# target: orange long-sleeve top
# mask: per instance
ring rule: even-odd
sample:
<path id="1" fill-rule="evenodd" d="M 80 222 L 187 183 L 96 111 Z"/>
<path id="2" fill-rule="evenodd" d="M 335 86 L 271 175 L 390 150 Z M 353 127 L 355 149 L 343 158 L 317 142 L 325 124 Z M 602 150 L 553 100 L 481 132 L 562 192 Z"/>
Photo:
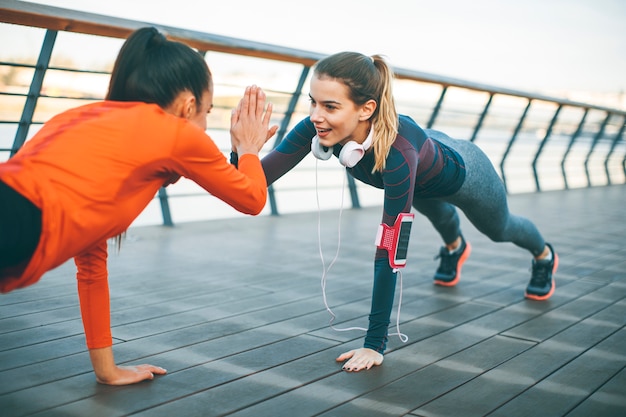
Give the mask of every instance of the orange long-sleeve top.
<path id="1" fill-rule="evenodd" d="M 267 185 L 259 159 L 254 155 L 241 155 L 237 168 L 228 163 L 224 155 L 205 132 L 185 120 L 166 113 L 159 106 L 151 104 L 104 101 L 76 108 L 54 117 L 7 162 L 0 164 L 0 179 L 32 202 L 42 211 L 42 230 L 39 243 L 25 270 L 18 276 L 4 277 L 0 284 L 0 293 L 34 284 L 46 272 L 73 258 L 77 268 L 78 291 L 88 348 L 106 347 L 112 345 L 107 264 L 107 239 L 123 233 L 154 197 L 160 187 L 183 176 L 192 180 L 213 195 L 241 212 L 254 215 L 261 212 L 266 203 Z"/>

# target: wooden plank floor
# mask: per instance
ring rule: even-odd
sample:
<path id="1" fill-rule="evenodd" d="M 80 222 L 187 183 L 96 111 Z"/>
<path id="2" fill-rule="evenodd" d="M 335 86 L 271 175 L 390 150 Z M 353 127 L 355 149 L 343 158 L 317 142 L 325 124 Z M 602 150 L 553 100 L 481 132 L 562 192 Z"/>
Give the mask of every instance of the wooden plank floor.
<path id="1" fill-rule="evenodd" d="M 532 218 L 560 254 L 556 293 L 548 302 L 532 302 L 522 298 L 531 267 L 528 254 L 510 244 L 497 244 L 489 241 L 464 220 L 464 231 L 474 248 L 457 288 L 440 288 L 431 284 L 439 241 L 430 224 L 418 216 L 413 228 L 408 267 L 404 271 L 400 330 L 410 338 L 406 344 L 391 336 L 384 364 L 368 372 L 344 373 L 334 359 L 342 352 L 362 345 L 363 331 L 338 332 L 328 327 L 329 315 L 322 302 L 317 212 L 182 224 L 174 228 L 144 227 L 131 229 L 120 253 L 110 254 L 113 332 L 117 362 L 134 364 L 148 362 L 168 368 L 168 374 L 135 386 L 113 387 L 96 384 L 85 347 L 71 262 L 49 273 L 34 287 L 0 296 L 0 414 L 4 416 L 274 416 L 572 416 L 625 416 L 626 408 L 626 185 L 510 196 L 512 211 Z M 340 254 L 327 279 L 327 294 L 338 327 L 366 326 L 371 291 L 373 242 L 380 215 L 379 207 L 343 211 Z M 321 232 L 326 265 L 332 260 L 337 244 L 337 210 L 321 213 Z"/>

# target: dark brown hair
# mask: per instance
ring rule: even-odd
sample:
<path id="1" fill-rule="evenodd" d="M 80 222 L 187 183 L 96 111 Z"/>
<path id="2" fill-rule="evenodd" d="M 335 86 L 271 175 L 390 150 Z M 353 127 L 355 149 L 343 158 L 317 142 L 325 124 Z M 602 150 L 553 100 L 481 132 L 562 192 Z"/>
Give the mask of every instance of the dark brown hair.
<path id="1" fill-rule="evenodd" d="M 123 45 L 117 57 L 112 73 L 106 99 L 117 101 L 137 101 L 157 104 L 165 109 L 182 91 L 190 91 L 196 99 L 197 106 L 200 106 L 203 93 L 212 86 L 211 74 L 208 66 L 202 55 L 188 46 L 179 42 L 169 40 L 154 27 L 145 27 L 137 30 L 130 35 Z"/>

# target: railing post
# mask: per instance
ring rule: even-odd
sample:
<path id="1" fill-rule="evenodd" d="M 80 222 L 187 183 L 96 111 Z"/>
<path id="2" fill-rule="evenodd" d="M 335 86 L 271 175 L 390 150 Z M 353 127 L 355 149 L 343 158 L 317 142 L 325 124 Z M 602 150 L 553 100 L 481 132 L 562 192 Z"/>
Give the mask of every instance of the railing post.
<path id="1" fill-rule="evenodd" d="M 495 94 L 491 93 L 487 102 L 474 129 L 473 133 L 470 139 L 471 142 L 474 142 L 477 136 L 479 131 L 481 128 L 489 108 L 492 102 L 494 95 Z"/>
<path id="2" fill-rule="evenodd" d="M 508 191 L 505 172 L 504 167 L 506 160 L 519 133 L 522 127 L 532 103 L 532 99 L 528 99 L 528 102 L 520 118 L 506 149 L 503 154 L 502 158 L 500 162 L 500 167 L 501 175 L 505 189 L 508 193 Z"/>
<path id="3" fill-rule="evenodd" d="M 32 80 L 30 85 L 28 95 L 22 113 L 12 148 L 10 154 L 10 158 L 19 150 L 26 140 L 38 99 L 40 95 L 44 77 L 49 64 L 56 37 L 58 32 L 54 30 L 47 29 L 37 62 Z"/>
<path id="4" fill-rule="evenodd" d="M 536 153 L 532 163 L 533 172 L 535 180 L 536 187 L 536 191 L 541 191 L 541 189 L 537 171 L 536 166 L 541 153 L 542 153 L 543 149 L 548 141 L 549 137 L 551 136 L 552 130 L 558 118 L 558 116 L 562 108 L 562 104 L 559 104 L 555 113 L 553 116 L 545 135 Z"/>
<path id="5" fill-rule="evenodd" d="M 163 221 L 163 225 L 166 226 L 172 227 L 173 223 L 170 210 L 169 205 L 168 195 L 165 187 L 161 187 L 158 192 L 158 196 L 160 203 L 162 213 Z"/>
<path id="6" fill-rule="evenodd" d="M 607 178 L 607 182 L 610 186 L 612 184 L 608 167 L 609 160 L 622 136 L 626 127 L 626 115 L 624 121 L 621 126 L 613 141 L 610 149 L 606 156 L 604 163 L 606 176 Z"/>
<path id="7" fill-rule="evenodd" d="M 283 118 L 275 140 L 272 149 L 276 148 L 283 138 L 286 133 L 299 98 L 302 92 L 303 87 L 310 71 L 310 67 L 304 66 L 299 79 L 296 89 L 292 95 L 286 112 Z M 271 215 L 279 215 L 273 185 L 268 186 L 268 197 L 271 211 Z"/>
<path id="8" fill-rule="evenodd" d="M 348 174 L 347 170 L 346 169 L 347 181 L 349 190 L 351 198 L 352 204 L 352 208 L 358 209 L 361 208 L 357 190 L 356 182 L 352 176 Z"/>
<path id="9" fill-rule="evenodd" d="M 580 121 L 576 130 L 571 137 L 567 148 L 562 158 L 561 163 L 561 167 L 562 175 L 564 182 L 565 189 L 569 189 L 565 167 L 566 160 L 575 142 L 583 130 L 584 125 L 590 108 L 585 108 L 583 115 Z"/>
<path id="10" fill-rule="evenodd" d="M 591 156 L 597 144 L 604 133 L 604 131 L 611 117 L 611 113 L 608 111 L 606 116 L 593 140 L 584 162 L 585 173 L 587 178 L 588 187 L 591 187 L 591 183 L 590 174 L 588 168 L 588 164 Z"/>
<path id="11" fill-rule="evenodd" d="M 428 122 L 426 126 L 429 130 L 433 126 L 437 117 L 443 102 L 445 95 L 447 91 L 448 87 L 447 85 L 444 85 L 440 96 L 437 103 L 434 108 L 429 121 Z"/>

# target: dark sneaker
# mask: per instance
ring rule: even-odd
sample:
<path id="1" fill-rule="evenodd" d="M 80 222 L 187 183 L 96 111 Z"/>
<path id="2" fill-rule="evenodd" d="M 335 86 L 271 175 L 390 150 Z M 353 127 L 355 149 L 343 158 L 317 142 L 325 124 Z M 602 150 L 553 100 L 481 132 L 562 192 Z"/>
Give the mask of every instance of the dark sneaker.
<path id="1" fill-rule="evenodd" d="M 455 286 L 461 278 L 461 268 L 466 259 L 468 258 L 471 251 L 471 245 L 462 238 L 461 246 L 458 250 L 451 254 L 445 247 L 441 247 L 439 255 L 438 254 L 434 259 L 440 258 L 440 265 L 435 274 L 434 279 L 434 284 L 444 286 Z"/>
<path id="2" fill-rule="evenodd" d="M 552 261 L 539 261 L 533 260 L 532 265 L 532 275 L 529 283 L 526 289 L 525 296 L 527 298 L 535 300 L 545 300 L 551 297 L 555 289 L 555 282 L 552 276 L 557 270 L 558 266 L 558 256 L 550 244 L 546 244 L 549 248 L 552 254 Z"/>

